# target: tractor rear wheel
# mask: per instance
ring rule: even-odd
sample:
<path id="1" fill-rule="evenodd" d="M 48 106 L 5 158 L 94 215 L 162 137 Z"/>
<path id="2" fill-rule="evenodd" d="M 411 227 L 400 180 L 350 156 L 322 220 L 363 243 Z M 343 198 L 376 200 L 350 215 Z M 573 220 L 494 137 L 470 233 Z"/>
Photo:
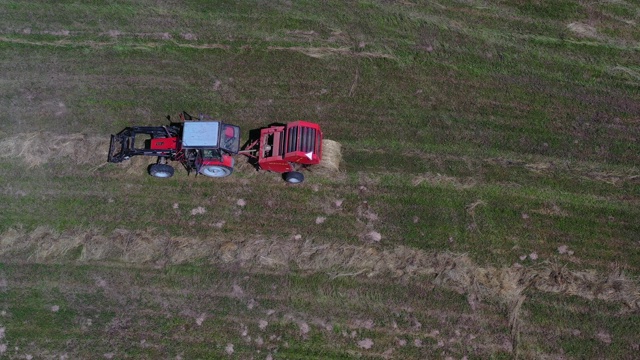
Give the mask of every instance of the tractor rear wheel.
<path id="1" fill-rule="evenodd" d="M 149 174 L 152 176 L 159 178 L 168 178 L 174 175 L 174 168 L 171 166 L 167 164 L 152 164 L 149 168 Z"/>
<path id="2" fill-rule="evenodd" d="M 286 182 L 293 184 L 298 184 L 303 182 L 304 180 L 304 175 L 301 173 L 296 171 L 293 171 L 285 173 L 284 178 Z"/>
<path id="3" fill-rule="evenodd" d="M 205 176 L 217 178 L 224 177 L 231 175 L 233 169 L 229 167 L 225 166 L 212 165 L 210 166 L 203 166 L 200 170 L 200 174 L 204 175 Z"/>

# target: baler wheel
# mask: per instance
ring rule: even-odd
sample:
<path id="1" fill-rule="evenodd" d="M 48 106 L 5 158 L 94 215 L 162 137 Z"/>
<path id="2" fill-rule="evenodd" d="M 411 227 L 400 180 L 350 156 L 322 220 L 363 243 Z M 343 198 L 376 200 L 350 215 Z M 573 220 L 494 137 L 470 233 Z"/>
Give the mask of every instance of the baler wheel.
<path id="1" fill-rule="evenodd" d="M 285 173 L 284 178 L 286 182 L 293 184 L 298 184 L 303 182 L 304 180 L 304 175 L 300 172 L 294 171 L 289 172 Z"/>
<path id="2" fill-rule="evenodd" d="M 171 166 L 167 164 L 152 164 L 149 168 L 149 174 L 152 176 L 159 178 L 168 178 L 174 175 L 174 168 Z"/>

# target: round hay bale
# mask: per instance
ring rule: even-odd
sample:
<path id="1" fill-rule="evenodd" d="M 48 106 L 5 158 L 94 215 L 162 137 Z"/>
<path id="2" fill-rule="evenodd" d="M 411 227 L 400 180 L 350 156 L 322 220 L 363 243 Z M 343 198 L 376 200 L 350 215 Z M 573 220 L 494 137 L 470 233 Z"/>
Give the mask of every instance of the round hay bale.
<path id="1" fill-rule="evenodd" d="M 331 172 L 340 172 L 340 165 L 342 161 L 341 144 L 337 142 L 332 140 L 324 139 L 322 142 L 322 159 L 318 166 L 321 169 Z"/>

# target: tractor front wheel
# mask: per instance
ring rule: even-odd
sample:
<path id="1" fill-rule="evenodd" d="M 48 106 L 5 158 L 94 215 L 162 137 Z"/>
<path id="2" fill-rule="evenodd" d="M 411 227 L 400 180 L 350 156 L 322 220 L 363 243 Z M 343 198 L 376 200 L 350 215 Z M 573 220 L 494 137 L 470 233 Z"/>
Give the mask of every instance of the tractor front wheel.
<path id="1" fill-rule="evenodd" d="M 168 178 L 174 175 L 174 169 L 172 166 L 165 164 L 152 164 L 149 168 L 149 174 L 152 176 L 159 178 Z"/>
<path id="2" fill-rule="evenodd" d="M 205 176 L 217 178 L 224 177 L 231 175 L 232 171 L 232 168 L 226 166 L 222 166 L 212 165 L 210 166 L 203 166 L 200 170 L 200 174 L 204 175 Z"/>
<path id="3" fill-rule="evenodd" d="M 301 173 L 296 171 L 293 171 L 285 173 L 284 177 L 285 181 L 291 184 L 298 184 L 303 182 L 304 180 L 304 175 Z"/>

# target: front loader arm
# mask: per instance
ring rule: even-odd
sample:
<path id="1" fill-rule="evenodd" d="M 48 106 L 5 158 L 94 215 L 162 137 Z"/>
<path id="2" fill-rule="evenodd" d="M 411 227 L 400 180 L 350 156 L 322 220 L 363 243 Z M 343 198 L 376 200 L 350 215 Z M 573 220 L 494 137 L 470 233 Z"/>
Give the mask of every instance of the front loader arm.
<path id="1" fill-rule="evenodd" d="M 159 126 L 159 127 L 140 126 L 138 127 L 128 127 L 117 134 L 111 136 L 108 158 L 108 162 L 117 163 L 127 160 L 131 157 L 140 155 L 165 157 L 174 155 L 176 152 L 176 148 L 169 148 L 155 149 L 145 143 L 145 147 L 136 147 L 136 135 L 142 134 L 149 135 L 152 139 L 161 138 L 171 138 L 177 136 L 178 129 L 174 127 Z"/>

